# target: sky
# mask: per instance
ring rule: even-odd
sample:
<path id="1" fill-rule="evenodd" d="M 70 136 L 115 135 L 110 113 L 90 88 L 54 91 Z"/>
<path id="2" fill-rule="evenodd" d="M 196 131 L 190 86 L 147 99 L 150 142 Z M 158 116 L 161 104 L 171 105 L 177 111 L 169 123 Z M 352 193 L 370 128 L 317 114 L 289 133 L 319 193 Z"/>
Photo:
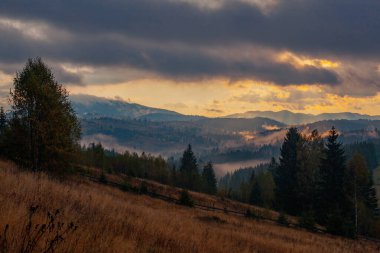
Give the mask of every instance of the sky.
<path id="1" fill-rule="evenodd" d="M 211 116 L 219 116 L 254 110 L 287 110 L 306 113 L 341 112 L 347 111 L 373 115 L 380 115 L 380 0 L 117 0 L 0 0 L 0 103 L 5 105 L 16 72 L 22 70 L 28 58 L 41 57 L 52 69 L 58 82 L 62 83 L 73 94 L 87 94 L 101 97 L 121 99 L 130 102 L 177 111 L 181 113 Z"/>

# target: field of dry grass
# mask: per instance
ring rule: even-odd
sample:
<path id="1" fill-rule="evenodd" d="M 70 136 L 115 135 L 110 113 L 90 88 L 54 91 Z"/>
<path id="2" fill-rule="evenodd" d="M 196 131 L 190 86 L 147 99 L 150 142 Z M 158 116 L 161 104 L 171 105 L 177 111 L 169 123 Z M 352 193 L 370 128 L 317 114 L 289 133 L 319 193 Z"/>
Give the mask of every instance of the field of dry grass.
<path id="1" fill-rule="evenodd" d="M 222 213 L 215 213 L 181 206 L 155 199 L 146 196 L 123 192 L 117 189 L 81 179 L 69 180 L 62 182 L 50 179 L 46 175 L 23 172 L 13 168 L 9 163 L 0 162 L 0 228 L 2 233 L 4 227 L 9 223 L 8 240 L 9 252 L 15 252 L 16 248 L 22 243 L 22 232 L 27 221 L 28 209 L 31 205 L 39 205 L 33 225 L 45 222 L 47 210 L 61 209 L 61 218 L 65 223 L 73 222 L 78 226 L 77 230 L 65 236 L 65 240 L 58 247 L 56 252 L 176 252 L 318 252 L 380 252 L 380 245 L 366 241 L 358 241 L 307 232 L 302 230 L 287 228 L 266 222 L 254 220 Z"/>

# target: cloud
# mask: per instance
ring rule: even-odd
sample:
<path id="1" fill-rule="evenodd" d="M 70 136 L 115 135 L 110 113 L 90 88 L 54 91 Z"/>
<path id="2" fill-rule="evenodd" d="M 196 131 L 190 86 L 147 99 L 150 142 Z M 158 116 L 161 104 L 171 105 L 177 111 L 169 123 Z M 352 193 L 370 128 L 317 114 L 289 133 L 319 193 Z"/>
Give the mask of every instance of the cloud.
<path id="1" fill-rule="evenodd" d="M 324 84 L 329 86 L 331 92 L 342 94 L 373 95 L 378 91 L 378 65 L 380 54 L 380 2 L 376 0 L 263 0 L 214 0 L 210 1 L 196 0 L 90 0 L 65 0 L 50 0 L 48 5 L 44 0 L 29 1 L 25 0 L 1 0 L 0 5 L 0 43 L 1 65 L 15 65 L 23 63 L 29 57 L 40 56 L 55 66 L 57 78 L 67 83 L 81 85 L 95 81 L 87 76 L 93 75 L 102 83 L 122 82 L 127 77 L 119 74 L 112 75 L 112 69 L 122 68 L 137 72 L 141 71 L 140 76 L 151 75 L 178 81 L 190 81 L 217 78 L 225 78 L 232 81 L 248 79 L 268 82 L 283 86 L 297 84 Z M 97 75 L 96 71 L 90 73 L 72 72 L 58 66 L 63 63 L 89 66 L 94 69 L 107 68 L 110 74 Z M 350 59 L 361 59 L 363 66 L 352 69 L 344 67 Z M 275 56 L 284 52 L 291 52 L 291 61 L 278 61 Z M 363 70 L 377 61 L 377 69 Z M 335 68 L 331 68 L 328 64 L 338 64 Z M 253 48 L 251 53 L 244 49 Z"/>
<path id="2" fill-rule="evenodd" d="M 6 35 L 2 40 L 4 46 L 0 46 L 0 51 L 5 53 L 3 60 L 13 63 L 31 55 L 38 55 L 53 62 L 70 61 L 79 64 L 85 64 L 103 66 L 123 66 L 128 68 L 145 70 L 167 78 L 188 81 L 210 78 L 224 77 L 234 80 L 253 78 L 276 83 L 280 85 L 299 84 L 307 83 L 312 84 L 339 84 L 339 79 L 335 72 L 313 66 L 309 66 L 299 69 L 288 63 L 275 62 L 270 59 L 259 61 L 255 59 L 230 59 L 221 55 L 212 54 L 204 50 L 186 47 L 173 48 L 157 47 L 151 44 L 133 40 L 129 41 L 118 36 L 90 37 L 83 38 L 73 36 L 65 40 L 54 43 L 37 41 L 16 30 L 0 26 L 0 30 Z M 62 68 L 57 68 L 58 76 L 62 77 L 64 82 L 81 82 L 81 77 L 76 73 L 71 73 Z M 12 45 L 12 51 L 8 50 L 9 45 Z"/>
<path id="3" fill-rule="evenodd" d="M 206 1 L 130 0 L 114 0 L 106 1 L 98 0 L 86 1 L 68 0 L 64 1 L 52 0 L 47 5 L 45 0 L 36 0 L 32 2 L 25 0 L 2 0 L 0 4 L 0 15 L 27 20 L 36 20 L 54 25 L 63 29 L 73 31 L 84 35 L 93 34 L 119 34 L 131 37 L 164 42 L 175 41 L 184 43 L 213 44 L 244 42 L 264 45 L 279 48 L 287 48 L 294 51 L 339 53 L 371 56 L 380 54 L 379 32 L 380 22 L 378 15 L 380 11 L 380 2 L 376 0 L 282 0 L 277 2 L 270 13 L 266 15 L 257 4 L 251 4 L 246 1 L 219 1 L 219 8 L 205 10 L 195 7 L 197 3 Z"/>

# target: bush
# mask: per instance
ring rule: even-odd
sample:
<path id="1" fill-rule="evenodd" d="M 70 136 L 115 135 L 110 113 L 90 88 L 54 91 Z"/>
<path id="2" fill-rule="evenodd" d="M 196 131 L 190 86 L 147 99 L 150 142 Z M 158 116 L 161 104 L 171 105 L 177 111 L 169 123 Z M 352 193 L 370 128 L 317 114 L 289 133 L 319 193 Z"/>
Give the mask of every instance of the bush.
<path id="1" fill-rule="evenodd" d="M 132 191 L 133 189 L 132 185 L 127 181 L 124 181 L 120 186 L 120 190 L 125 191 L 125 192 L 128 191 Z"/>
<path id="2" fill-rule="evenodd" d="M 146 194 L 148 193 L 148 189 L 147 185 L 145 181 L 142 181 L 139 187 L 139 191 L 138 189 L 139 194 Z"/>
<path id="3" fill-rule="evenodd" d="M 107 184 L 108 182 L 106 175 L 105 176 L 104 172 L 102 172 L 99 178 L 99 182 L 103 184 Z"/>
<path id="4" fill-rule="evenodd" d="M 282 211 L 278 217 L 277 222 L 277 223 L 284 226 L 289 226 L 289 224 L 288 220 L 286 216 Z"/>
<path id="5" fill-rule="evenodd" d="M 190 195 L 187 190 L 182 190 L 180 195 L 179 204 L 190 207 L 193 207 L 194 205 L 193 201 Z"/>
<path id="6" fill-rule="evenodd" d="M 299 217 L 298 221 L 298 225 L 303 228 L 310 230 L 315 230 L 315 221 L 314 214 L 311 212 L 305 212 Z"/>
<path id="7" fill-rule="evenodd" d="M 247 209 L 246 212 L 245 217 L 260 220 L 258 219 L 262 219 L 262 215 L 261 214 L 254 211 L 252 211 L 249 209 Z"/>

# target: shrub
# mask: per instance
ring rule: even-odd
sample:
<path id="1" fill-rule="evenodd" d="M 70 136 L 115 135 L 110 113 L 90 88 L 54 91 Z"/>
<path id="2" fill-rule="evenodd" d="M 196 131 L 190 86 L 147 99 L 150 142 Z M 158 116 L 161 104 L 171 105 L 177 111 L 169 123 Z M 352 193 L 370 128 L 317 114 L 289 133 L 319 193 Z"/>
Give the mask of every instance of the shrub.
<path id="1" fill-rule="evenodd" d="M 142 181 L 139 187 L 139 194 L 146 194 L 148 193 L 148 189 L 147 185 L 145 181 Z"/>
<path id="2" fill-rule="evenodd" d="M 282 211 L 278 217 L 277 222 L 277 223 L 284 226 L 289 226 L 289 224 L 288 220 L 286 216 Z"/>
<path id="3" fill-rule="evenodd" d="M 99 182 L 103 184 L 107 184 L 108 182 L 106 175 L 105 176 L 104 172 L 102 172 L 99 178 Z"/>
<path id="4" fill-rule="evenodd" d="M 299 217 L 298 221 L 298 225 L 303 228 L 310 230 L 315 230 L 315 221 L 314 214 L 311 212 L 305 212 Z"/>
<path id="5" fill-rule="evenodd" d="M 127 181 L 124 181 L 120 186 L 120 188 L 121 190 L 126 192 L 127 191 L 132 191 L 133 189 L 132 185 Z"/>
<path id="6" fill-rule="evenodd" d="M 187 190 L 182 190 L 180 195 L 179 204 L 190 207 L 193 207 L 194 205 L 193 201 L 190 195 Z"/>

